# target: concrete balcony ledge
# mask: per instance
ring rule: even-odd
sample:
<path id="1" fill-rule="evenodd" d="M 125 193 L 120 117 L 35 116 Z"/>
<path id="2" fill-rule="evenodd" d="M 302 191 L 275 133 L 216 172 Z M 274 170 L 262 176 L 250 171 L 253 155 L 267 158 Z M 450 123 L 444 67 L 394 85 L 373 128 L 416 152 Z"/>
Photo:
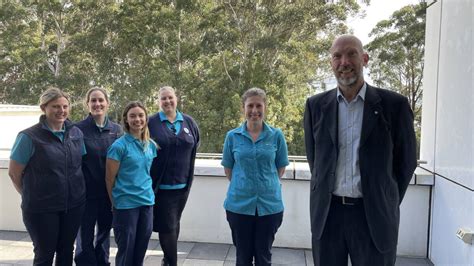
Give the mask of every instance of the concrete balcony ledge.
<path id="1" fill-rule="evenodd" d="M 202 176 L 225 177 L 224 168 L 220 165 L 220 160 L 214 159 L 197 159 L 196 162 L 194 175 L 198 176 Z M 308 164 L 305 162 L 290 162 L 290 164 L 286 169 L 285 173 L 282 179 L 287 180 L 299 180 L 308 181 L 311 179 L 311 175 Z M 421 168 L 417 168 L 409 185 L 417 185 L 430 186 L 434 185 L 434 174 Z M 9 159 L 7 158 L 0 158 L 0 169 L 8 169 Z M 7 157 L 5 150 L 4 157 Z"/>
<path id="2" fill-rule="evenodd" d="M 231 235 L 223 205 L 229 183 L 224 174 L 224 170 L 219 159 L 197 159 L 195 173 L 196 177 L 181 221 L 181 229 L 180 240 L 192 242 L 232 244 Z M 283 198 L 285 209 L 283 223 L 276 236 L 274 247 L 297 248 L 309 249 L 311 245 L 309 210 L 309 192 L 310 174 L 308 165 L 304 162 L 291 162 L 284 176 L 281 180 Z M 401 213 L 398 255 L 425 258 L 427 253 L 430 192 L 433 178 L 429 173 L 417 170 L 400 207 Z M 22 221 L 20 206 L 21 198 L 13 187 L 7 173 L 9 159 L 0 159 L 0 208 L 4 215 L 0 215 L 0 230 L 26 231 Z M 412 218 L 416 216 L 416 222 Z"/>
<path id="3" fill-rule="evenodd" d="M 8 169 L 9 161 L 9 159 L 1 159 L 0 157 L 0 169 Z"/>
<path id="4" fill-rule="evenodd" d="M 413 184 L 416 185 L 422 185 L 433 186 L 434 184 L 434 174 L 422 168 L 418 167 L 417 167 L 416 171 L 415 169 L 414 177 L 412 180 Z"/>
<path id="5" fill-rule="evenodd" d="M 206 176 L 225 177 L 224 170 L 220 163 L 220 160 L 214 159 L 197 159 L 194 174 L 197 176 Z M 311 175 L 308 164 L 305 162 L 290 162 L 286 169 L 284 176 L 281 178 L 284 180 L 300 180 L 307 181 L 311 180 Z M 421 168 L 417 168 L 409 185 L 420 185 L 429 186 L 434 185 L 434 175 L 431 173 Z"/>

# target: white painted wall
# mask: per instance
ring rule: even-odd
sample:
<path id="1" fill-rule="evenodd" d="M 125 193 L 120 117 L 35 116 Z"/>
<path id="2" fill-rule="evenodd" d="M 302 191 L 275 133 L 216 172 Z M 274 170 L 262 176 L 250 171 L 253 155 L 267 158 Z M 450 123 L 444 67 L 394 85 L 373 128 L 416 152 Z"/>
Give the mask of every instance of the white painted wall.
<path id="1" fill-rule="evenodd" d="M 205 171 L 209 174 L 205 176 L 196 176 L 185 211 L 182 218 L 180 240 L 185 241 L 219 243 L 232 243 L 230 231 L 225 215 L 223 204 L 228 184 L 227 178 L 220 176 L 221 167 L 217 168 L 218 162 L 214 161 L 209 163 L 199 160 L 197 172 Z M 276 236 L 274 245 L 280 247 L 311 248 L 311 241 L 309 215 L 309 179 L 296 180 L 290 179 L 283 179 L 282 183 L 285 211 L 282 225 Z M 430 185 L 409 185 L 409 187 L 401 207 L 401 216 L 398 254 L 419 257 L 426 257 L 427 243 L 428 218 Z M 21 215 L 19 194 L 15 191 L 7 175 L 7 160 L 0 160 L 0 220 L 0 230 L 6 230 L 25 231 Z M 155 232 L 152 237 L 156 238 Z M 300 164 L 301 169 L 304 164 Z"/>
<path id="2" fill-rule="evenodd" d="M 191 241 L 221 243 L 232 243 L 230 229 L 225 217 L 226 217 L 223 205 L 229 181 L 223 176 L 197 176 L 191 191 L 189 200 L 183 215 L 180 240 Z M 309 214 L 309 181 L 293 180 L 283 180 L 282 185 L 284 204 L 285 208 L 283 222 L 277 234 L 274 246 L 302 248 L 310 248 L 311 244 Z"/>
<path id="3" fill-rule="evenodd" d="M 222 206 L 225 198 L 228 182 L 224 176 L 197 176 L 193 185 L 189 200 L 183 215 L 181 235 L 180 240 L 188 241 L 223 243 L 232 243 L 230 231 L 225 216 L 225 211 Z M 295 180 L 285 179 L 282 181 L 283 197 L 285 208 L 283 223 L 276 236 L 274 245 L 280 247 L 311 248 L 311 240 L 309 214 L 309 179 L 303 179 Z M 427 253 L 429 210 L 429 198 L 431 185 L 410 185 L 401 207 L 401 215 L 398 254 L 417 257 L 426 257 Z"/>
<path id="4" fill-rule="evenodd" d="M 449 265 L 470 266 L 474 265 L 474 247 L 465 243 L 456 237 L 456 231 L 461 227 L 465 227 L 474 228 L 473 205 L 473 193 L 442 178 L 436 178 L 436 185 L 433 195 L 434 199 L 433 204 L 432 229 L 432 234 L 430 256 L 431 261 L 436 265 Z"/>
<path id="5" fill-rule="evenodd" d="M 437 103 L 435 158 L 435 169 L 437 173 L 451 178 L 470 187 L 474 187 L 474 130 L 474 97 L 473 76 L 474 72 L 473 51 L 473 11 L 474 3 L 470 0 L 458 0 L 454 1 L 441 1 L 442 6 L 439 63 L 437 94 Z"/>
<path id="6" fill-rule="evenodd" d="M 436 93 L 438 85 L 438 57 L 437 57 L 439 49 L 439 34 L 441 5 L 437 4 L 434 4 L 428 8 L 426 21 L 425 44 L 425 48 L 423 89 L 421 140 L 420 145 L 420 159 L 425 161 L 428 163 L 422 166 L 434 172 L 435 148 L 436 113 L 437 97 Z"/>
<path id="7" fill-rule="evenodd" d="M 427 168 L 435 173 L 435 185 L 433 190 L 430 249 L 429 257 L 435 265 L 474 265 L 474 246 L 466 244 L 456 237 L 455 233 L 459 227 L 467 227 L 474 230 L 474 154 L 474 60 L 473 46 L 474 3 L 470 0 L 440 0 L 429 7 L 427 14 L 427 23 L 424 80 L 424 90 L 422 124 L 421 159 L 428 160 Z M 446 180 L 447 178 L 457 183 Z"/>
<path id="8" fill-rule="evenodd" d="M 40 114 L 42 113 L 39 107 L 35 106 L 4 105 L 0 104 L 0 120 L 2 127 L 0 134 L 0 158 L 9 158 L 9 153 L 8 149 L 11 149 L 18 132 L 38 122 Z"/>

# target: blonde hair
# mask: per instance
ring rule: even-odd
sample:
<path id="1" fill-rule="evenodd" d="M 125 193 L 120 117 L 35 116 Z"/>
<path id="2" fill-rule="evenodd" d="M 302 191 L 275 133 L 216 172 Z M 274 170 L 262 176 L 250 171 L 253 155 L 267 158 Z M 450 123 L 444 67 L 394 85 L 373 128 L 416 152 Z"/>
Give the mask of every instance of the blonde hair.
<path id="1" fill-rule="evenodd" d="M 137 107 L 141 108 L 145 113 L 145 124 L 140 136 L 141 140 L 148 144 L 150 141 L 150 135 L 148 127 L 148 114 L 146 109 L 142 103 L 138 101 L 132 101 L 127 104 L 124 109 L 122 116 L 122 121 L 123 127 L 125 132 L 130 133 L 130 127 L 127 121 L 127 115 L 130 110 L 131 109 Z"/>
<path id="2" fill-rule="evenodd" d="M 160 94 L 164 91 L 171 91 L 175 96 L 176 94 L 176 92 L 174 88 L 170 86 L 164 86 L 160 87 L 160 88 L 158 92 L 158 95 L 162 95 Z"/>
<path id="3" fill-rule="evenodd" d="M 56 100 L 62 97 L 64 97 L 70 103 L 70 99 L 69 95 L 58 88 L 50 86 L 41 95 L 39 100 L 39 104 L 42 111 L 51 101 L 52 101 Z"/>

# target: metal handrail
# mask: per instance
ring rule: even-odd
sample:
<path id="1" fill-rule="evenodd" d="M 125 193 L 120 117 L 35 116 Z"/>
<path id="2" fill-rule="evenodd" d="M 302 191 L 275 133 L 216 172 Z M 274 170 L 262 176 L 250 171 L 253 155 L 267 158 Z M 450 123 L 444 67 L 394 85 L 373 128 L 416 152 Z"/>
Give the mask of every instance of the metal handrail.
<path id="1" fill-rule="evenodd" d="M 222 159 L 222 154 L 220 153 L 197 153 L 197 156 L 195 157 L 202 159 Z M 289 155 L 288 157 L 289 161 L 296 162 L 307 162 L 307 160 L 306 156 Z M 427 160 L 423 160 L 419 159 L 421 160 L 417 160 L 417 165 L 426 164 L 427 164 Z"/>
<path id="2" fill-rule="evenodd" d="M 222 154 L 220 153 L 197 153 L 196 157 L 202 159 L 222 159 Z M 297 156 L 291 155 L 287 158 L 291 161 L 299 161 L 306 162 L 306 156 Z"/>
<path id="3" fill-rule="evenodd" d="M 220 153 L 197 153 L 196 157 L 202 159 L 222 159 L 222 154 Z"/>
<path id="4" fill-rule="evenodd" d="M 218 160 L 222 159 L 222 154 L 220 153 L 197 153 L 196 157 L 200 159 L 214 159 Z M 307 162 L 306 156 L 289 155 L 288 157 L 289 161 L 296 162 Z M 419 159 L 421 160 L 417 160 L 417 165 L 427 164 L 427 160 L 423 160 Z M 12 149 L 8 148 L 0 148 L 0 151 L 9 151 Z"/>

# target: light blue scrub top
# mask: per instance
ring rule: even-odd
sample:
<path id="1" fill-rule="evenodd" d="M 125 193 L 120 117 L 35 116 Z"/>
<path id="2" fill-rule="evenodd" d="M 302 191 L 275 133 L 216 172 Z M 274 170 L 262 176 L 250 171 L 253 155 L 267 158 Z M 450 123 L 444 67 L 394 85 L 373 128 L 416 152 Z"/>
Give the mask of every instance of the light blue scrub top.
<path id="1" fill-rule="evenodd" d="M 284 208 L 281 193 L 281 185 L 277 169 L 289 166 L 287 146 L 284 136 L 281 130 L 272 127 L 264 123 L 263 129 L 257 140 L 253 142 L 252 138 L 246 129 L 246 122 L 239 127 L 228 132 L 225 140 L 221 164 L 226 168 L 232 169 L 232 177 L 224 204 L 224 208 L 229 211 L 240 214 L 249 215 L 255 215 L 257 210 L 259 216 L 263 216 L 282 212 Z"/>
<path id="2" fill-rule="evenodd" d="M 150 169 L 153 159 L 157 154 L 156 146 L 151 139 L 147 146 L 130 134 L 126 134 L 114 142 L 108 149 L 107 158 L 118 161 L 120 165 L 112 192 L 113 201 L 115 209 L 130 209 L 145 206 L 149 206 L 154 205 L 154 193 L 152 187 L 152 180 L 150 174 Z"/>

